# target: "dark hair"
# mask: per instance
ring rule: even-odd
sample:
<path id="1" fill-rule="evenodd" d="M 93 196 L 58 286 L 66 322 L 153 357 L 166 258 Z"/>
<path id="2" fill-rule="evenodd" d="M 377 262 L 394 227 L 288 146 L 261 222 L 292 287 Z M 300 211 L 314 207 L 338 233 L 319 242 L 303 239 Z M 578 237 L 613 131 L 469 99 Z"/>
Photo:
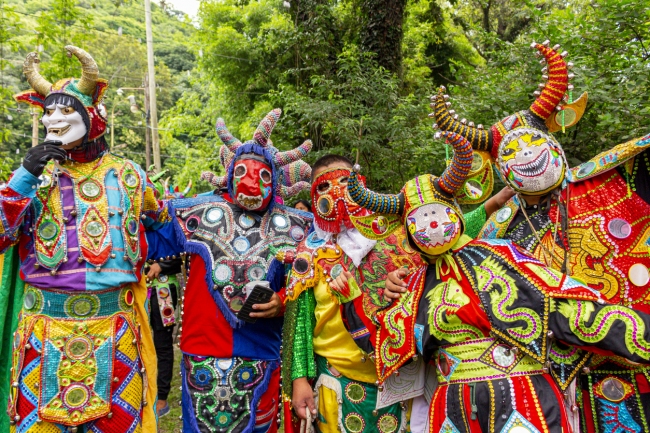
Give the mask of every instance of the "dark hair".
<path id="1" fill-rule="evenodd" d="M 312 169 L 312 182 L 314 179 L 314 174 L 317 170 L 335 163 L 341 163 L 352 168 L 353 164 L 351 160 L 344 156 L 333 154 L 328 154 L 321 157 L 313 164 Z"/>
<path id="2" fill-rule="evenodd" d="M 307 211 L 311 212 L 311 204 L 309 201 L 302 199 L 300 199 L 294 203 L 294 209 L 298 204 L 302 204 L 309 210 Z"/>
<path id="3" fill-rule="evenodd" d="M 91 129 L 90 120 L 85 107 L 81 101 L 73 96 L 62 93 L 52 93 L 45 99 L 44 108 L 53 104 L 59 104 L 72 107 L 80 114 L 86 127 L 87 131 L 81 146 L 74 149 L 71 152 L 73 159 L 75 154 L 82 156 L 87 160 L 94 160 L 108 149 L 108 145 L 104 136 L 99 137 L 91 142 L 88 141 L 88 135 Z M 45 127 L 45 135 L 47 135 L 47 130 Z"/>

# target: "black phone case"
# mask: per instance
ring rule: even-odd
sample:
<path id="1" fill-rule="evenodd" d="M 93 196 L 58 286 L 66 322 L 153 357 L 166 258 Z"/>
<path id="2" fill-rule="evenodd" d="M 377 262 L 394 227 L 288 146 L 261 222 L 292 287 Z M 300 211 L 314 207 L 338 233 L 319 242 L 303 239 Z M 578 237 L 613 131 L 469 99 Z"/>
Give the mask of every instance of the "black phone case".
<path id="1" fill-rule="evenodd" d="M 274 293 L 274 291 L 269 288 L 262 286 L 255 286 L 248 297 L 240 310 L 237 314 L 238 319 L 248 323 L 255 323 L 258 319 L 254 317 L 250 317 L 250 313 L 254 312 L 252 306 L 255 304 L 261 304 L 268 303 L 271 299 Z"/>

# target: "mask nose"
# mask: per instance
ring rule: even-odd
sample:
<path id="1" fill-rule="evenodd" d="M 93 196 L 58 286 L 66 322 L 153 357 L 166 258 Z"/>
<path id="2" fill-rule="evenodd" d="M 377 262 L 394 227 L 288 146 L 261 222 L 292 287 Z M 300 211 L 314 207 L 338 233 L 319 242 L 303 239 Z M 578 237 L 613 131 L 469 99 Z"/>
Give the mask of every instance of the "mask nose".
<path id="1" fill-rule="evenodd" d="M 533 150 L 531 149 L 527 149 L 523 150 L 523 156 L 528 157 L 534 156 L 533 155 Z"/>
<path id="2" fill-rule="evenodd" d="M 57 107 L 54 112 L 50 115 L 48 121 L 49 119 L 50 124 L 54 125 L 65 120 L 65 116 L 62 114 L 61 110 Z"/>

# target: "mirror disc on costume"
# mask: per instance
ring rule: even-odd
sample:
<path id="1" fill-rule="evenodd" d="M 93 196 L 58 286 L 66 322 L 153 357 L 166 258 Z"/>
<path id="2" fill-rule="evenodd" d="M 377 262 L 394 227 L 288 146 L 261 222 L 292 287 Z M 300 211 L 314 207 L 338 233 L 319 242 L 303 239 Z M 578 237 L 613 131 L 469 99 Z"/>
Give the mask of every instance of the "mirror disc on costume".
<path id="1" fill-rule="evenodd" d="M 21 343 L 21 337 L 19 333 L 15 333 L 14 339 L 13 342 L 13 349 L 16 350 L 20 347 Z"/>
<path id="2" fill-rule="evenodd" d="M 492 349 L 492 357 L 494 362 L 498 365 L 505 368 L 509 367 L 513 364 L 516 359 L 515 353 L 508 347 L 503 345 L 498 345 Z"/>
<path id="3" fill-rule="evenodd" d="M 611 235 L 619 239 L 624 239 L 628 237 L 631 233 L 632 229 L 630 224 L 626 221 L 620 218 L 616 218 L 611 220 L 608 224 L 608 230 Z"/>
<path id="4" fill-rule="evenodd" d="M 261 265 L 251 265 L 247 271 L 248 275 L 248 279 L 251 281 L 259 281 L 263 279 L 266 273 L 264 267 Z"/>
<path id="5" fill-rule="evenodd" d="M 44 188 L 50 186 L 52 180 L 50 176 L 44 173 L 39 176 L 39 188 Z"/>
<path id="6" fill-rule="evenodd" d="M 588 161 L 588 162 L 583 163 L 580 167 L 577 173 L 577 177 L 580 178 L 587 176 L 592 173 L 595 169 L 596 167 L 596 163 L 592 161 Z"/>
<path id="7" fill-rule="evenodd" d="M 226 400 L 230 398 L 230 390 L 227 388 L 223 387 L 219 387 L 217 391 L 217 397 L 221 400 Z"/>
<path id="8" fill-rule="evenodd" d="M 515 425 L 517 426 L 514 426 L 508 430 L 508 433 L 533 433 L 533 431 L 525 427 L 520 425 Z"/>
<path id="9" fill-rule="evenodd" d="M 483 164 L 483 160 L 482 156 L 478 153 L 473 153 L 473 158 L 471 167 L 470 171 L 473 172 L 479 169 L 480 169 Z"/>
<path id="10" fill-rule="evenodd" d="M 228 426 L 231 422 L 231 415 L 227 413 L 222 412 L 218 412 L 216 419 L 218 424 L 221 426 Z"/>
<path id="11" fill-rule="evenodd" d="M 387 231 L 388 227 L 388 221 L 386 217 L 382 216 L 379 216 L 373 220 L 371 224 L 371 227 L 374 233 L 378 235 L 382 235 L 383 234 Z"/>
<path id="12" fill-rule="evenodd" d="M 282 215 L 276 215 L 274 216 L 273 217 L 273 224 L 279 229 L 286 229 L 289 225 L 289 223 L 288 218 Z"/>
<path id="13" fill-rule="evenodd" d="M 230 300 L 229 305 L 230 309 L 235 312 L 236 312 L 240 311 L 243 306 L 245 301 L 244 298 L 240 297 L 235 297 Z"/>
<path id="14" fill-rule="evenodd" d="M 561 111 L 556 113 L 555 118 L 556 123 L 561 126 L 568 127 L 573 126 L 576 122 L 577 115 L 575 111 L 571 107 L 566 107 Z"/>
<path id="15" fill-rule="evenodd" d="M 79 407 L 86 403 L 89 397 L 88 390 L 84 387 L 79 385 L 75 385 L 69 387 L 64 394 L 64 400 L 67 405 L 74 408 Z"/>
<path id="16" fill-rule="evenodd" d="M 85 230 L 85 231 L 89 236 L 93 237 L 97 237 L 103 234 L 104 230 L 104 227 L 100 222 L 96 221 L 91 221 L 86 225 Z"/>
<path id="17" fill-rule="evenodd" d="M 24 297 L 24 308 L 28 310 L 32 309 L 36 303 L 36 297 L 34 293 L 32 292 L 28 292 Z"/>
<path id="18" fill-rule="evenodd" d="M 308 272 L 309 270 L 309 262 L 305 258 L 301 257 L 295 260 L 293 264 L 293 270 L 298 273 L 300 274 L 304 274 Z"/>
<path id="19" fill-rule="evenodd" d="M 168 275 L 159 275 L 158 277 L 158 281 L 162 283 L 166 283 L 168 281 L 169 277 Z"/>
<path id="20" fill-rule="evenodd" d="M 67 342 L 65 347 L 66 355 L 70 358 L 77 360 L 82 360 L 88 357 L 92 352 L 93 346 L 91 341 L 86 337 L 76 337 L 71 339 Z"/>
<path id="21" fill-rule="evenodd" d="M 303 240 L 305 236 L 305 232 L 303 228 L 298 226 L 294 226 L 290 231 L 290 235 L 293 240 L 297 242 L 299 242 Z"/>
<path id="22" fill-rule="evenodd" d="M 187 230 L 191 232 L 192 232 L 196 231 L 199 226 L 199 219 L 197 216 L 193 216 L 189 218 L 188 218 L 185 224 Z"/>
<path id="23" fill-rule="evenodd" d="M 223 211 L 219 208 L 210 208 L 206 213 L 206 218 L 209 223 L 215 223 L 219 221 L 220 221 L 223 216 Z"/>
<path id="24" fill-rule="evenodd" d="M 158 290 L 158 296 L 163 299 L 169 297 L 170 293 L 169 289 L 166 287 L 160 287 Z"/>
<path id="25" fill-rule="evenodd" d="M 438 357 L 438 367 L 443 376 L 447 376 L 450 374 L 451 370 L 450 365 L 446 356 L 444 353 L 440 353 Z"/>
<path id="26" fill-rule="evenodd" d="M 483 188 L 478 181 L 472 179 L 466 182 L 465 185 L 464 189 L 467 196 L 473 198 L 477 198 L 481 196 L 483 192 Z"/>
<path id="27" fill-rule="evenodd" d="M 629 268 L 628 274 L 629 280 L 636 286 L 641 287 L 646 285 L 650 280 L 650 276 L 648 272 L 648 268 L 644 265 L 640 263 L 636 263 Z"/>
<path id="28" fill-rule="evenodd" d="M 247 238 L 242 236 L 240 236 L 233 241 L 233 246 L 236 251 L 240 253 L 244 253 L 245 252 L 250 248 L 250 244 Z"/>
<path id="29" fill-rule="evenodd" d="M 498 223 L 502 223 L 508 220 L 512 213 L 512 209 L 508 207 L 504 207 L 497 212 L 496 219 Z"/>
<path id="30" fill-rule="evenodd" d="M 332 208 L 332 205 L 331 200 L 326 197 L 323 197 L 319 199 L 317 204 L 319 213 L 324 214 L 322 215 L 327 215 L 331 212 Z"/>
<path id="31" fill-rule="evenodd" d="M 222 263 L 216 266 L 213 275 L 214 281 L 217 283 L 223 283 L 227 282 L 231 279 L 232 273 L 231 268 L 227 265 Z"/>
<path id="32" fill-rule="evenodd" d="M 359 433 L 363 431 L 365 427 L 365 422 L 359 413 L 352 413 L 348 414 L 345 418 L 345 426 L 347 430 L 353 433 Z"/>
<path id="33" fill-rule="evenodd" d="M 239 218 L 239 222 L 240 226 L 247 229 L 253 227 L 255 223 L 255 219 L 249 215 L 247 214 L 242 214 Z"/>
<path id="34" fill-rule="evenodd" d="M 125 291 L 124 297 L 125 303 L 129 306 L 133 305 L 134 301 L 134 294 L 132 290 L 129 289 Z"/>
<path id="35" fill-rule="evenodd" d="M 82 194 L 88 198 L 94 198 L 98 196 L 101 192 L 101 188 L 94 180 L 91 179 L 84 181 L 81 187 Z"/>
<path id="36" fill-rule="evenodd" d="M 613 402 L 618 402 L 624 399 L 626 393 L 624 384 L 619 379 L 612 377 L 608 377 L 602 382 L 600 387 L 602 393 L 604 397 Z"/>
<path id="37" fill-rule="evenodd" d="M 380 433 L 393 433 L 397 431 L 398 427 L 398 421 L 396 416 L 392 414 L 385 414 L 380 417 L 378 424 L 378 428 Z"/>
<path id="38" fill-rule="evenodd" d="M 127 186 L 131 188 L 133 188 L 137 186 L 138 182 L 138 180 L 135 174 L 131 172 L 128 172 L 124 177 L 124 181 Z"/>
<path id="39" fill-rule="evenodd" d="M 345 393 L 347 398 L 354 403 L 359 403 L 365 400 L 366 396 L 366 391 L 364 387 L 360 384 L 354 382 L 350 382 L 345 388 Z"/>
<path id="40" fill-rule="evenodd" d="M 127 230 L 131 236 L 137 234 L 139 226 L 137 220 L 132 217 L 128 219 L 127 224 Z"/>
<path id="41" fill-rule="evenodd" d="M 50 240 L 56 237 L 59 231 L 58 226 L 54 223 L 50 221 L 46 221 L 39 226 L 38 232 L 41 238 L 45 240 Z"/>
<path id="42" fill-rule="evenodd" d="M 170 307 L 165 307 L 163 310 L 163 316 L 167 318 L 173 316 L 174 312 L 174 310 Z"/>
<path id="43" fill-rule="evenodd" d="M 337 264 L 333 266 L 330 272 L 330 275 L 332 279 L 335 279 L 343 273 L 344 269 L 342 265 L 341 264 Z"/>

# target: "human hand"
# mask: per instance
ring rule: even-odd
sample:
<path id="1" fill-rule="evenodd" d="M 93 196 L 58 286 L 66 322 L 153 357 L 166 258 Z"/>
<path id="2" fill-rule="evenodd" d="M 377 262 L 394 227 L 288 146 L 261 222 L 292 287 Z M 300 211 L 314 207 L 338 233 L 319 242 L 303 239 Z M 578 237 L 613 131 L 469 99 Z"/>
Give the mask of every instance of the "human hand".
<path id="1" fill-rule="evenodd" d="M 45 165 L 52 159 L 63 161 L 66 157 L 66 151 L 61 146 L 61 142 L 48 141 L 44 143 L 33 147 L 28 150 L 23 160 L 22 166 L 34 176 L 38 177 L 43 173 Z"/>
<path id="2" fill-rule="evenodd" d="M 488 217 L 495 212 L 505 205 L 508 200 L 513 197 L 516 193 L 513 189 L 508 186 L 506 186 L 486 201 L 484 206 L 486 214 Z"/>
<path id="3" fill-rule="evenodd" d="M 334 279 L 330 280 L 330 286 L 336 291 L 340 292 L 348 287 L 348 280 L 354 276 L 348 271 L 344 271 Z"/>
<path id="4" fill-rule="evenodd" d="M 400 298 L 402 293 L 405 293 L 407 290 L 407 284 L 403 280 L 408 274 L 408 268 L 403 267 L 388 274 L 385 284 L 384 297 L 385 300 L 390 301 Z"/>
<path id="5" fill-rule="evenodd" d="M 303 377 L 294 380 L 293 383 L 292 405 L 297 415 L 300 419 L 307 420 L 307 407 L 311 413 L 311 418 L 314 419 L 317 414 L 317 411 L 315 406 L 314 393 L 307 379 Z"/>
<path id="6" fill-rule="evenodd" d="M 150 267 L 148 272 L 147 274 L 147 278 L 149 281 L 153 281 L 154 279 L 158 277 L 162 270 L 162 269 L 158 263 L 153 263 Z"/>
<path id="7" fill-rule="evenodd" d="M 280 313 L 282 306 L 282 302 L 279 296 L 275 292 L 271 299 L 268 303 L 262 304 L 254 304 L 252 307 L 253 309 L 259 311 L 250 313 L 250 317 L 263 318 L 271 318 L 275 317 Z"/>

